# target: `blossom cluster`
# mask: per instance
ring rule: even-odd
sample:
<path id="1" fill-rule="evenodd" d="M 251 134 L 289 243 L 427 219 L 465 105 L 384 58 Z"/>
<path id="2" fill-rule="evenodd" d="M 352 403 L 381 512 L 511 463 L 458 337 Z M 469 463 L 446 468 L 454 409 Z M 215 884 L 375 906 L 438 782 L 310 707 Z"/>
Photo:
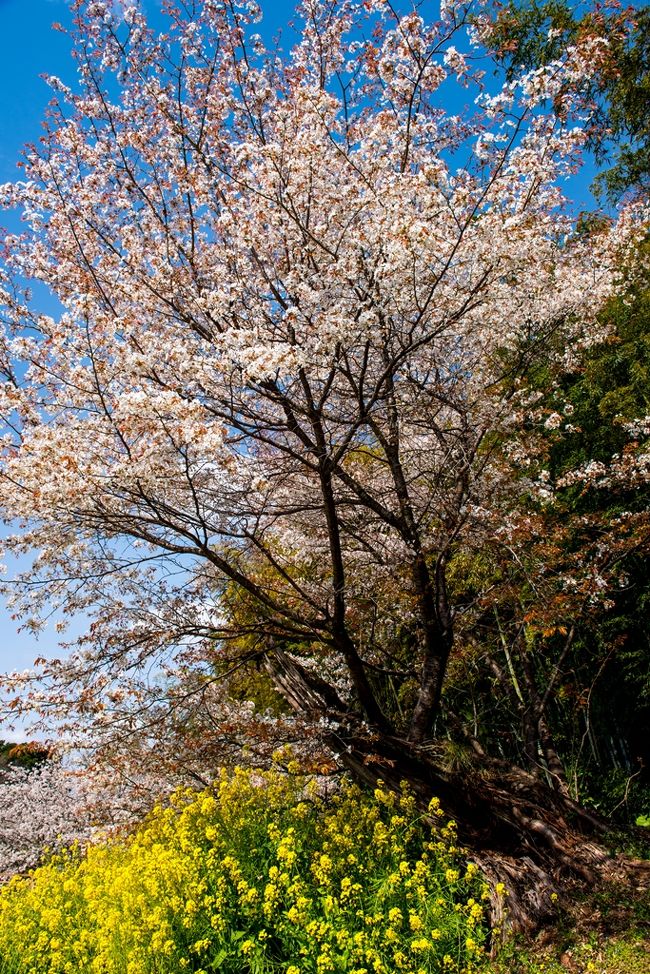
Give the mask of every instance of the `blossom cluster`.
<path id="1" fill-rule="evenodd" d="M 31 769 L 11 765 L 0 770 L 0 883 L 14 873 L 23 872 L 39 863 L 45 850 L 87 841 L 92 836 L 92 821 L 85 784 L 82 778 L 53 761 L 47 761 Z"/>

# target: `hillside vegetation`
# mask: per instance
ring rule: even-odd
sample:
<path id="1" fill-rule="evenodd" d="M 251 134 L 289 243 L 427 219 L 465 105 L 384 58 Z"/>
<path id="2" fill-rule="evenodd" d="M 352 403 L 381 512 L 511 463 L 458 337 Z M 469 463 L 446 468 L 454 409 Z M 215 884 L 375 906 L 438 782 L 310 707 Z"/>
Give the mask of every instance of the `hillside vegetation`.
<path id="1" fill-rule="evenodd" d="M 134 834 L 59 853 L 26 876 L 14 878 L 0 893 L 0 974 L 206 974 L 390 974 L 558 974 L 567 969 L 577 974 L 642 974 L 647 960 L 647 931 L 650 909 L 632 898 L 627 904 L 617 889 L 599 902 L 585 903 L 555 930 L 553 941 L 541 939 L 532 949 L 512 940 L 492 961 L 489 956 L 492 936 L 487 923 L 489 888 L 457 842 L 455 824 L 447 820 L 435 798 L 426 817 L 418 813 L 413 795 L 377 788 L 373 794 L 347 782 L 329 794 L 321 781 L 276 770 L 262 773 L 240 770 L 223 774 L 212 788 L 199 792 L 179 789 L 166 807 L 158 806 Z M 557 903 L 560 922 L 566 904 Z"/>

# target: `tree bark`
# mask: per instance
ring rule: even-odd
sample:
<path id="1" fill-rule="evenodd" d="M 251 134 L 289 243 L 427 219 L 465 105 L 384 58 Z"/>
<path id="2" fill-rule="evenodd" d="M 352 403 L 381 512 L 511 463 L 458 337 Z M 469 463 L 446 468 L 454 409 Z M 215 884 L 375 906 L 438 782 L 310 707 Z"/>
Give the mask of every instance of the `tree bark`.
<path id="1" fill-rule="evenodd" d="M 457 822 L 459 840 L 492 886 L 492 926 L 504 936 L 513 931 L 532 933 L 557 915 L 557 901 L 575 895 L 576 886 L 593 888 L 614 881 L 650 884 L 650 865 L 612 855 L 603 844 L 608 822 L 528 772 L 485 757 L 471 773 L 445 770 L 432 759 L 428 750 L 404 738 L 369 728 L 350 712 L 325 681 L 304 669 L 298 660 L 275 648 L 267 657 L 266 665 L 277 687 L 295 710 L 307 715 L 329 716 L 337 727 L 324 732 L 323 739 L 341 765 L 358 780 L 374 787 L 380 782 L 398 791 L 403 782 L 407 782 L 425 813 L 432 797 L 437 797 L 446 813 Z M 497 884 L 505 886 L 504 895 Z"/>

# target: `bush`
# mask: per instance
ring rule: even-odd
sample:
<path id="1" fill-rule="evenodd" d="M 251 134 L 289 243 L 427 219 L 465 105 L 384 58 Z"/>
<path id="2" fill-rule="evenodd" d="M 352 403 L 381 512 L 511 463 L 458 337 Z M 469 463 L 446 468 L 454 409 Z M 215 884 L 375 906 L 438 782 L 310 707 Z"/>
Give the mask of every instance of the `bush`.
<path id="1" fill-rule="evenodd" d="M 73 849 L 60 854 L 25 878 L 15 878 L 0 893 L 0 971 L 5 974 L 172 974 L 179 972 L 234 974 L 428 974 L 432 972 L 473 972 L 482 955 L 486 936 L 483 915 L 487 890 L 474 863 L 464 865 L 452 822 L 445 822 L 434 799 L 428 825 L 416 811 L 414 798 L 405 790 L 400 796 L 378 788 L 374 795 L 347 784 L 328 802 L 318 796 L 315 784 L 297 776 L 239 770 L 222 776 L 211 789 L 201 792 L 176 791 L 168 807 L 157 807 L 135 835 L 90 847 L 84 855 Z"/>

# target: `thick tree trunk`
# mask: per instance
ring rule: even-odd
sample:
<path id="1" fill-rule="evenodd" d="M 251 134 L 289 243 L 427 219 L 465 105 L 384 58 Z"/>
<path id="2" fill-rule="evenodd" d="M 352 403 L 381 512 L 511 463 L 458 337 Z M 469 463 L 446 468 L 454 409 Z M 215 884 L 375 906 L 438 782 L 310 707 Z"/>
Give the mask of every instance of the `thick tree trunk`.
<path id="1" fill-rule="evenodd" d="M 577 887 L 592 888 L 612 882 L 644 881 L 650 882 L 650 865 L 632 862 L 612 855 L 603 844 L 607 823 L 524 770 L 490 763 L 489 758 L 470 773 L 449 772 L 437 766 L 422 749 L 417 749 L 405 740 L 384 735 L 364 735 L 351 731 L 334 735 L 329 745 L 337 749 L 340 763 L 358 779 L 372 785 L 380 781 L 395 790 L 406 780 L 425 810 L 431 798 L 437 796 L 446 812 L 457 822 L 459 840 L 492 885 L 492 926 L 506 934 L 511 931 L 533 932 L 557 915 L 557 903 L 574 894 Z M 508 893 L 502 895 L 496 885 L 502 883 Z"/>
<path id="2" fill-rule="evenodd" d="M 303 668 L 298 661 L 279 650 L 267 658 L 267 666 L 278 688 L 295 710 L 330 717 L 337 727 L 324 733 L 324 743 L 336 754 L 338 762 L 356 778 L 374 787 L 379 781 L 396 790 L 406 780 L 425 811 L 432 797 L 438 797 L 445 812 L 457 822 L 459 839 L 492 885 L 492 921 L 494 930 L 533 932 L 557 915 L 557 902 L 575 893 L 576 885 L 592 888 L 613 881 L 650 884 L 650 863 L 641 863 L 612 855 L 602 843 L 607 829 L 606 821 L 571 800 L 566 794 L 549 787 L 545 781 L 521 769 L 484 757 L 470 773 L 450 772 L 437 765 L 426 749 L 404 738 L 368 729 L 348 711 L 329 685 Z M 504 896 L 496 886 L 502 883 L 507 891 Z"/>

